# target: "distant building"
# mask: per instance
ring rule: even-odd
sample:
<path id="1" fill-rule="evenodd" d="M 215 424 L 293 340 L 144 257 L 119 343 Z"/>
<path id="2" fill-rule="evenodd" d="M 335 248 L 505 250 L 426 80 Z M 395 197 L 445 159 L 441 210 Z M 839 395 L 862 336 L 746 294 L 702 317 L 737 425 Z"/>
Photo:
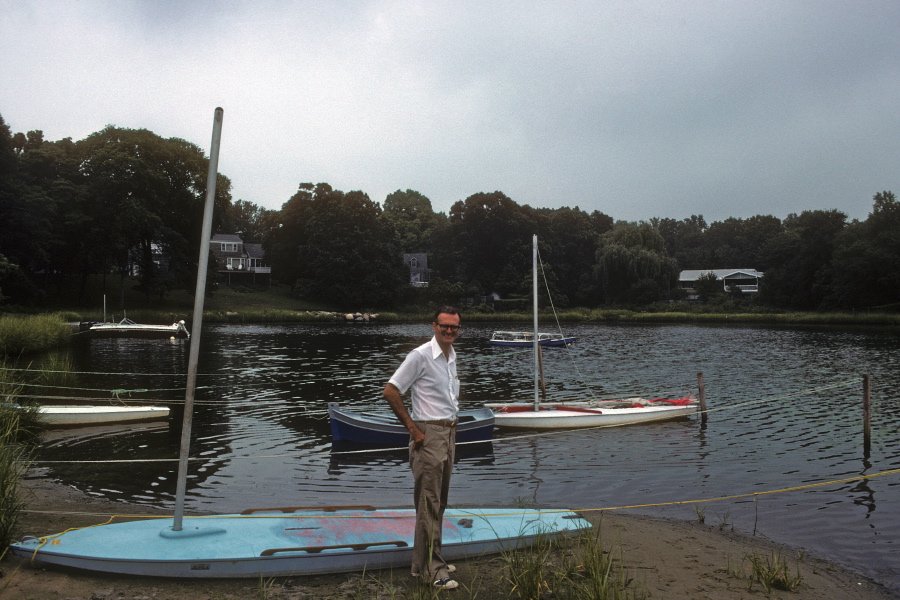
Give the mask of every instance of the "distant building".
<path id="1" fill-rule="evenodd" d="M 410 276 L 409 280 L 409 284 L 416 287 L 426 287 L 430 279 L 430 270 L 427 263 L 427 254 L 423 253 L 403 253 L 403 259 L 409 269 Z"/>
<path id="2" fill-rule="evenodd" d="M 241 284 L 258 284 L 257 275 L 268 275 L 263 281 L 271 284 L 271 268 L 264 265 L 264 252 L 261 244 L 245 244 L 239 235 L 232 234 L 214 234 L 210 243 L 210 250 L 217 262 L 220 283 L 230 286 Z"/>
<path id="3" fill-rule="evenodd" d="M 683 270 L 679 276 L 679 287 L 687 291 L 687 300 L 697 300 L 696 283 L 702 276 L 712 273 L 722 282 L 723 289 L 727 291 L 731 286 L 747 294 L 753 294 L 758 292 L 759 282 L 764 273 L 751 269 L 704 269 L 702 270 Z"/>

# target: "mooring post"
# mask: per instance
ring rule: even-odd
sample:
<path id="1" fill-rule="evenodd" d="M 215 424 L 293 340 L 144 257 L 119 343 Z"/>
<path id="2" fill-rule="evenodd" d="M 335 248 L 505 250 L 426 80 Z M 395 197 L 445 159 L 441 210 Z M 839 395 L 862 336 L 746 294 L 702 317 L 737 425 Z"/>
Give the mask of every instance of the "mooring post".
<path id="1" fill-rule="evenodd" d="M 701 412 L 701 423 L 705 424 L 707 420 L 707 410 L 705 396 L 705 390 L 703 376 L 702 372 L 698 372 L 697 376 L 698 384 L 699 404 L 699 408 Z"/>
<path id="2" fill-rule="evenodd" d="M 871 374 L 865 374 L 863 377 L 863 409 L 864 431 L 864 449 L 867 453 L 870 448 L 870 400 L 871 378 Z"/>

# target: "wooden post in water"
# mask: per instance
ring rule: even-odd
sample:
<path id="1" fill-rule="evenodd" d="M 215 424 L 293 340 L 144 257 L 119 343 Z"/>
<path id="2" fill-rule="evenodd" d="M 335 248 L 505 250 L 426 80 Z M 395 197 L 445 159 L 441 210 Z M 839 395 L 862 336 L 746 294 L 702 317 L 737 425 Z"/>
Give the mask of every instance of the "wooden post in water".
<path id="1" fill-rule="evenodd" d="M 870 449 L 870 403 L 871 375 L 866 373 L 863 377 L 863 409 L 864 431 L 864 450 L 867 454 Z"/>
<path id="2" fill-rule="evenodd" d="M 698 382 L 699 408 L 701 412 L 701 424 L 705 424 L 707 420 L 707 410 L 705 396 L 705 392 L 704 381 L 702 372 L 698 372 L 697 377 Z"/>

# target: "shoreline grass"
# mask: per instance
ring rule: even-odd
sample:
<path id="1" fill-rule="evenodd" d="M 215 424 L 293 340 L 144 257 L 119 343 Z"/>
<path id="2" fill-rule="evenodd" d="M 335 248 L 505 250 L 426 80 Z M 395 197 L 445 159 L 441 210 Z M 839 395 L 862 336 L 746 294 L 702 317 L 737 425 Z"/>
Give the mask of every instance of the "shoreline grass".
<path id="1" fill-rule="evenodd" d="M 26 506 L 20 487 L 21 481 L 30 464 L 30 459 L 43 429 L 36 406 L 17 405 L 18 396 L 22 389 L 21 380 L 16 372 L 8 368 L 5 362 L 0 362 L 0 558 L 11 543 L 19 518 L 19 514 Z"/>
<path id="2" fill-rule="evenodd" d="M 557 321 L 562 323 L 687 324 L 772 326 L 900 327 L 900 313 L 879 311 L 786 312 L 757 307 L 720 306 L 679 303 L 660 303 L 645 307 L 565 308 L 554 312 L 543 310 L 538 317 L 548 327 Z M 286 286 L 275 286 L 264 288 L 220 288 L 206 298 L 204 309 L 204 323 L 344 323 L 346 313 L 377 313 L 376 323 L 428 323 L 432 318 L 431 307 L 407 307 L 390 311 L 372 311 L 364 307 L 351 311 L 292 298 Z M 125 316 L 137 322 L 167 325 L 183 319 L 191 326 L 194 299 L 186 293 L 172 293 L 162 305 L 151 306 L 143 299 L 130 294 L 125 298 L 126 309 L 106 310 L 105 321 L 119 321 Z M 533 318 L 530 312 L 496 312 L 485 306 L 468 307 L 462 306 L 463 317 L 467 323 L 513 323 L 530 324 Z M 86 310 L 73 305 L 57 305 L 57 312 L 33 315 L 63 322 L 104 321 L 102 296 L 96 307 Z M 30 331 L 19 335 L 10 347 L 21 348 L 45 336 Z M 19 351 L 4 350 L 4 322 L 10 319 L 30 319 L 19 315 L 0 316 L 0 353 L 11 355 Z"/>
<path id="3" fill-rule="evenodd" d="M 68 345 L 74 333 L 73 328 L 66 323 L 66 318 L 72 316 L 58 313 L 53 313 L 23 316 L 15 315 L 0 315 L 0 356 L 11 357 L 45 352 Z"/>
<path id="4" fill-rule="evenodd" d="M 900 328 L 900 315 L 876 313 L 712 313 L 690 312 L 643 312 L 624 309 L 583 309 L 556 313 L 539 313 L 539 319 L 544 327 L 552 327 L 553 323 L 618 324 L 690 324 L 713 325 L 860 327 L 879 327 Z M 0 317 L 0 354 L 13 355 L 35 353 L 65 345 L 74 331 L 59 318 L 59 313 L 26 317 Z M 203 316 L 204 324 L 345 323 L 347 311 L 334 311 L 273 308 L 259 308 L 245 309 L 237 306 L 232 308 L 204 310 Z M 495 313 L 461 310 L 466 323 L 520 324 L 530 329 L 533 318 L 529 313 Z M 127 313 L 128 318 L 136 322 L 167 325 L 184 319 L 191 329 L 192 314 L 185 311 L 142 309 Z M 429 311 L 405 311 L 371 312 L 373 323 L 427 323 L 433 318 Z M 71 323 L 102 320 L 99 312 L 66 313 Z M 27 321 L 42 318 L 55 323 L 53 327 L 43 331 L 36 321 L 33 328 Z"/>

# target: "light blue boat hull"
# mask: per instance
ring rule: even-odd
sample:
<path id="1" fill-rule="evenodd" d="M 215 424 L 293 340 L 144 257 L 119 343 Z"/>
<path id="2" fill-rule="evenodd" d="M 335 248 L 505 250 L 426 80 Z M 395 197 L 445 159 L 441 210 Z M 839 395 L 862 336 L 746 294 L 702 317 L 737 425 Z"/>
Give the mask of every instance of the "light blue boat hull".
<path id="1" fill-rule="evenodd" d="M 413 542 L 414 510 L 378 510 L 362 507 L 335 509 L 260 509 L 249 514 L 183 518 L 182 532 L 172 531 L 172 518 L 139 520 L 74 530 L 43 538 L 27 540 L 10 545 L 14 554 L 46 564 L 105 573 L 182 578 L 230 578 L 305 575 L 409 567 Z M 571 535 L 591 525 L 572 512 L 513 509 L 448 509 L 443 525 L 443 555 L 446 560 L 460 560 L 527 546 L 539 535 Z"/>

